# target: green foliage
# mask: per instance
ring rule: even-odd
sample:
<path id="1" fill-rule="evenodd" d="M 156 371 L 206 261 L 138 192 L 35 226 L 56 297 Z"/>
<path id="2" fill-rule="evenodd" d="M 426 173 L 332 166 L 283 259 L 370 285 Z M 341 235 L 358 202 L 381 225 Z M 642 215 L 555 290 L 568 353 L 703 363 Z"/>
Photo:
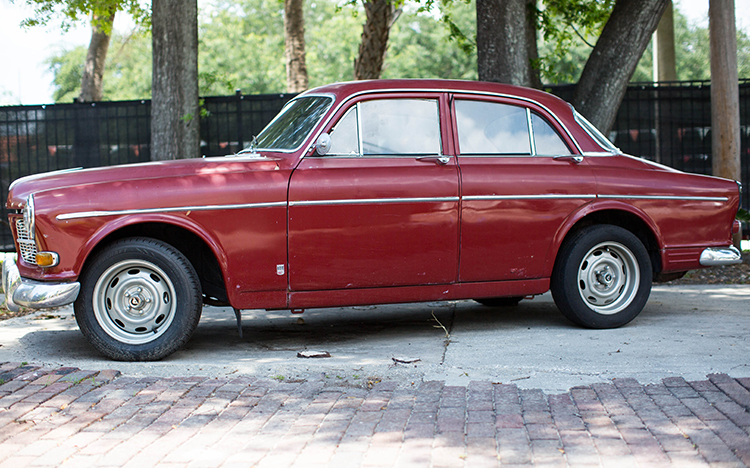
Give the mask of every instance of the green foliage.
<path id="1" fill-rule="evenodd" d="M 750 212 L 744 209 L 740 208 L 736 216 L 736 219 L 746 222 L 750 222 Z"/>
<path id="2" fill-rule="evenodd" d="M 329 0 L 305 1 L 306 53 L 306 61 L 309 79 L 309 86 L 313 87 L 333 82 L 348 81 L 353 79 L 353 65 L 358 53 L 364 19 L 364 15 L 359 15 L 360 7 L 356 5 L 339 7 L 335 1 Z"/>
<path id="3" fill-rule="evenodd" d="M 115 34 L 111 41 L 103 81 L 104 85 L 103 94 L 103 100 L 132 100 L 149 98 L 151 93 L 151 41 L 150 34 L 140 33 L 135 33 L 126 37 Z M 55 87 L 53 95 L 55 102 L 70 102 L 80 94 L 81 79 L 87 51 L 86 47 L 81 46 L 68 50 L 64 50 L 48 59 L 47 62 L 54 75 L 53 83 Z"/>
<path id="4" fill-rule="evenodd" d="M 708 28 L 689 23 L 687 18 L 675 7 L 674 14 L 677 79 L 681 81 L 702 80 L 710 80 L 710 49 Z M 576 36 L 571 36 L 565 54 L 559 54 L 558 42 L 549 42 L 542 38 L 539 48 L 542 65 L 541 68 L 546 82 L 552 84 L 577 82 L 592 48 L 588 43 L 594 44 L 598 36 L 592 32 L 585 40 Z M 737 30 L 738 70 L 740 77 L 750 77 L 750 38 L 743 30 Z M 653 78 L 653 65 L 652 44 L 648 45 L 630 81 L 635 82 L 651 82 Z"/>
<path id="5" fill-rule="evenodd" d="M 199 22 L 199 73 L 204 79 L 199 85 L 201 95 L 224 95 L 233 93 L 236 89 L 240 89 L 245 93 L 270 93 L 283 92 L 285 88 L 285 81 L 283 23 L 283 4 L 277 0 L 215 0 L 202 10 L 202 17 Z"/>
<path id="6" fill-rule="evenodd" d="M 542 7 L 537 10 L 538 26 L 542 40 L 539 46 L 539 59 L 535 65 L 539 69 L 543 81 L 550 83 L 569 82 L 577 81 L 599 34 L 606 23 L 614 5 L 615 0 L 544 0 Z"/>
<path id="7" fill-rule="evenodd" d="M 406 11 L 395 24 L 391 32 L 390 43 L 384 65 L 383 78 L 444 78 L 477 80 L 477 72 L 475 45 L 476 18 L 474 2 L 467 3 L 461 1 L 441 4 L 439 9 L 428 12 L 423 9 L 414 11 Z"/>
<path id="8" fill-rule="evenodd" d="M 53 95 L 54 102 L 70 102 L 80 94 L 81 80 L 85 60 L 87 52 L 87 47 L 80 46 L 70 50 L 65 50 L 47 59 L 46 61 L 54 75 L 53 84 L 55 88 Z"/>
<path id="9" fill-rule="evenodd" d="M 150 5 L 141 5 L 139 0 L 26 0 L 26 3 L 34 8 L 34 16 L 21 22 L 21 27 L 31 27 L 49 24 L 52 20 L 60 20 L 62 31 L 66 31 L 75 23 L 88 20 L 91 16 L 108 17 L 112 12 L 123 11 L 129 13 L 136 23 L 146 30 L 150 28 Z M 97 24 L 103 27 L 105 33 L 110 34 L 111 25 L 103 21 Z"/>
<path id="10" fill-rule="evenodd" d="M 674 14 L 675 38 L 675 47 L 677 79 L 681 81 L 710 80 L 711 76 L 710 69 L 710 55 L 709 28 L 695 24 L 691 24 L 688 20 L 679 10 L 675 9 Z M 737 38 L 738 73 L 739 77 L 750 77 L 750 38 L 746 32 L 737 29 Z M 653 66 L 652 45 L 649 44 L 631 80 L 635 82 L 648 82 L 653 80 Z"/>

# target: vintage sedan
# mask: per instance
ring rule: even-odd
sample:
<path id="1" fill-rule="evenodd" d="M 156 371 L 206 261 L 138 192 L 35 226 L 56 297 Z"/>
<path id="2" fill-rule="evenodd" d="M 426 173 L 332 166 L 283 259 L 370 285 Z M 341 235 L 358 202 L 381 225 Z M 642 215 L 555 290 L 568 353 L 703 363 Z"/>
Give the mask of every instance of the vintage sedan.
<path id="1" fill-rule="evenodd" d="M 470 299 L 492 306 L 506 305 L 551 290 L 559 310 L 574 323 L 591 328 L 619 327 L 633 320 L 647 303 L 653 281 L 677 278 L 689 269 L 740 262 L 740 252 L 731 244 L 741 193 L 736 181 L 685 173 L 623 154 L 568 104 L 545 92 L 497 84 L 435 80 L 388 80 L 333 84 L 304 92 L 289 102 L 245 151 L 229 156 L 59 172 L 25 177 L 12 184 L 7 203 L 19 261 L 5 261 L 3 283 L 9 307 L 43 308 L 73 303 L 79 327 L 97 351 L 117 360 L 155 360 L 169 355 L 187 342 L 198 324 L 203 304 L 232 306 L 239 318 L 241 309 L 298 309 L 385 303 Z"/>

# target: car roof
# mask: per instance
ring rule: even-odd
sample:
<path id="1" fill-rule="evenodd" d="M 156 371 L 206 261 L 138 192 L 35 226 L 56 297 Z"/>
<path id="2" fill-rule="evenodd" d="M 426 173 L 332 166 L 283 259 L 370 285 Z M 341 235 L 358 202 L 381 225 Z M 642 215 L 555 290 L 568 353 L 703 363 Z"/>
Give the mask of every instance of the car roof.
<path id="1" fill-rule="evenodd" d="M 585 152 L 589 151 L 598 152 L 605 150 L 574 120 L 572 106 L 565 101 L 551 94 L 541 90 L 499 83 L 475 81 L 432 79 L 388 79 L 384 80 L 366 80 L 336 83 L 313 88 L 299 95 L 301 97 L 312 95 L 333 95 L 336 101 L 342 102 L 353 96 L 368 93 L 406 92 L 413 91 L 460 93 L 492 95 L 522 100 L 535 103 L 546 109 L 556 118 L 560 120 L 580 149 Z"/>
<path id="2" fill-rule="evenodd" d="M 457 92 L 491 94 L 513 97 L 529 100 L 539 103 L 556 113 L 560 112 L 562 108 L 569 109 L 570 105 L 558 97 L 546 92 L 535 89 L 499 83 L 472 81 L 433 79 L 387 79 L 383 80 L 366 80 L 336 83 L 317 87 L 304 92 L 302 96 L 310 94 L 333 94 L 338 99 L 361 93 L 370 92 L 409 91 Z"/>

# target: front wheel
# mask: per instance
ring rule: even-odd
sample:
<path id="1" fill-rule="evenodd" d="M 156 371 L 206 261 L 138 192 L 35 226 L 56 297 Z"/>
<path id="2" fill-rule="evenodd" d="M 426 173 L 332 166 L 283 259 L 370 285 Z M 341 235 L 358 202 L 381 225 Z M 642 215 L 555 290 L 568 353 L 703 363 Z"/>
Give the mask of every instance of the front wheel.
<path id="1" fill-rule="evenodd" d="M 614 328 L 627 324 L 639 314 L 647 302 L 651 290 L 652 272 L 649 255 L 640 239 L 629 231 L 614 225 L 598 225 L 585 228 L 566 241 L 560 249 L 551 280 L 551 290 L 556 304 L 563 314 L 576 324 L 590 328 Z"/>
<path id="2" fill-rule="evenodd" d="M 118 241 L 107 247 L 91 261 L 81 279 L 81 292 L 74 306 L 76 319 L 82 332 L 96 349 L 109 358 L 125 361 L 144 361 L 161 359 L 177 350 L 189 340 L 198 323 L 202 309 L 202 296 L 199 279 L 194 269 L 184 255 L 166 243 L 148 238 L 131 238 Z"/>

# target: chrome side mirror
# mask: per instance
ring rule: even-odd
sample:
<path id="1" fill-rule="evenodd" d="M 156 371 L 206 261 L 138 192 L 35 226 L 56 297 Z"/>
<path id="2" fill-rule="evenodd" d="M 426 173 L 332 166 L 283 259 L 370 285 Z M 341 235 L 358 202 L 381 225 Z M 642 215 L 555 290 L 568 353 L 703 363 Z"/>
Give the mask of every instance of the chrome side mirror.
<path id="1" fill-rule="evenodd" d="M 315 149 L 319 155 L 324 155 L 328 153 L 330 149 L 331 145 L 331 139 L 329 134 L 325 133 L 320 135 L 315 144 Z"/>

